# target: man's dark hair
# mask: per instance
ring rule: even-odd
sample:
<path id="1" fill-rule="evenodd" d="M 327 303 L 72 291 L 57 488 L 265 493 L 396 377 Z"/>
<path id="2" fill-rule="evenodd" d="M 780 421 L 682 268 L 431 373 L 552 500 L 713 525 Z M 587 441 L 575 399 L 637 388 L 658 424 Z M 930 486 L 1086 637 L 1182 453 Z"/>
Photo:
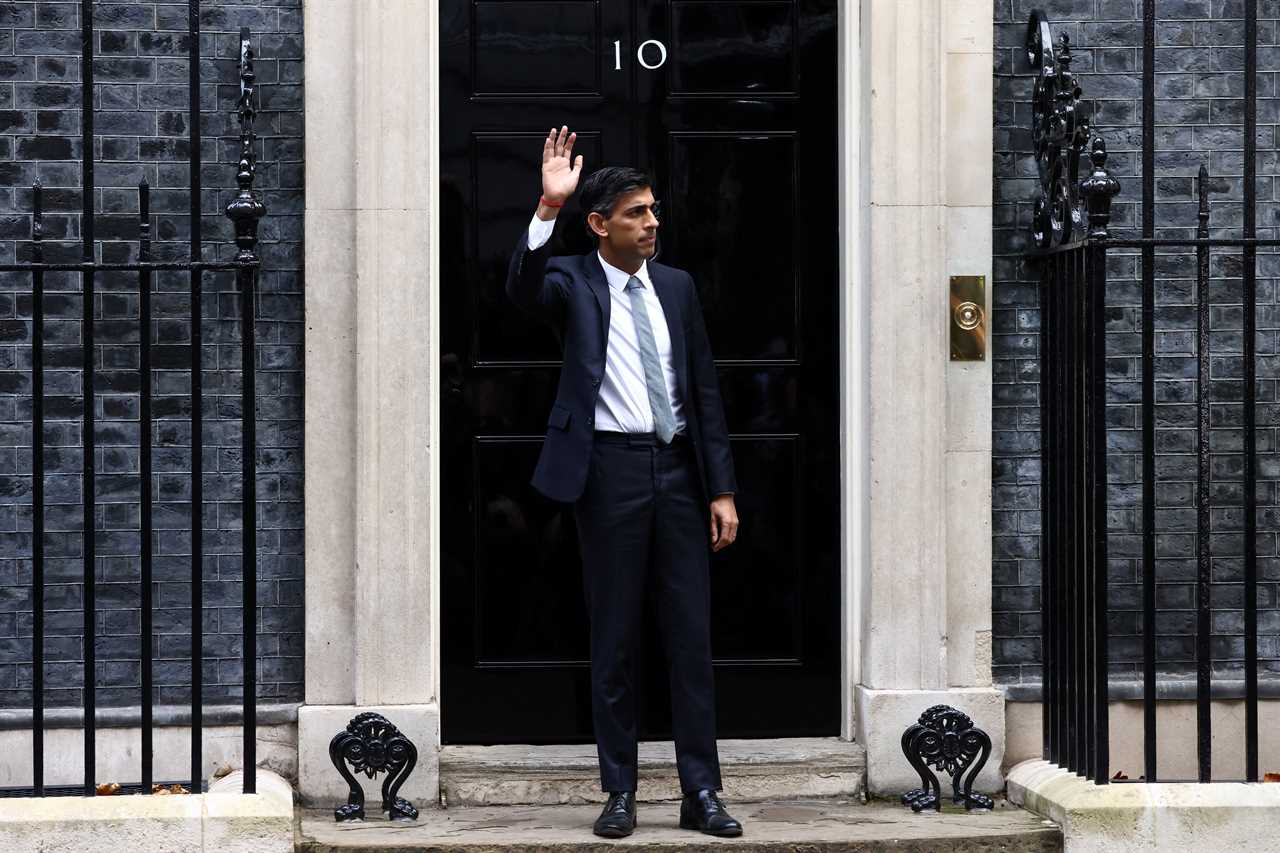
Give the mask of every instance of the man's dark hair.
<path id="1" fill-rule="evenodd" d="M 591 212 L 599 212 L 605 219 L 609 217 L 621 196 L 636 190 L 653 187 L 653 181 L 646 172 L 631 167 L 621 166 L 608 166 L 597 169 L 586 178 L 579 191 L 579 201 L 584 217 L 584 226 L 593 241 L 598 242 L 598 237 L 585 220 Z"/>

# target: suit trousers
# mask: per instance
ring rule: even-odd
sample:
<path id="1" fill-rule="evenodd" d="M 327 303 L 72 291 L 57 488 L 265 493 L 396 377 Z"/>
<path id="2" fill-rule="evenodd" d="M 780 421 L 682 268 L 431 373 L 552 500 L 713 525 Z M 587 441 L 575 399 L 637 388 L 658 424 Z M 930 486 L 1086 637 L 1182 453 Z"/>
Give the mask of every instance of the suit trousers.
<path id="1" fill-rule="evenodd" d="M 590 623 L 592 712 L 603 791 L 635 790 L 637 778 L 638 655 L 643 606 L 647 588 L 652 584 L 669 675 L 675 748 L 681 791 L 722 790 L 715 731 L 714 691 L 709 628 L 709 517 L 692 446 L 682 433 L 665 446 L 652 434 L 596 432 L 585 490 L 573 507 L 581 548 L 585 594 Z"/>

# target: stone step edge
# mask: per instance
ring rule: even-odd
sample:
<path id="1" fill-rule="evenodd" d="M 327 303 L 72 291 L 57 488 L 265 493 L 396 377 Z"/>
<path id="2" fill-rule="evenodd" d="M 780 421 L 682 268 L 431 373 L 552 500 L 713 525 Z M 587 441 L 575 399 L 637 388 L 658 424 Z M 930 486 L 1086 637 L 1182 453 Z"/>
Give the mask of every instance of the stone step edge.
<path id="1" fill-rule="evenodd" d="M 593 745 L 551 745 L 547 746 L 445 747 L 441 750 L 440 783 L 446 804 L 467 806 L 595 803 L 602 797 Z M 774 799 L 831 798 L 860 798 L 865 788 L 865 750 L 856 743 L 827 739 L 781 739 L 762 741 L 720 741 L 724 797 L 737 802 L 756 802 Z M 670 742 L 642 744 L 637 799 L 643 802 L 661 802 L 679 799 L 678 775 L 673 757 L 653 753 L 673 751 Z"/>
<path id="2" fill-rule="evenodd" d="M 554 745 L 442 746 L 439 753 L 440 772 L 461 773 L 512 774 L 597 772 L 596 748 L 591 744 Z M 721 766 L 742 770 L 758 770 L 767 772 L 771 769 L 795 766 L 830 768 L 836 770 L 864 770 L 866 766 L 866 749 L 858 743 L 830 738 L 798 738 L 793 739 L 743 740 L 720 740 L 718 746 Z M 676 765 L 672 741 L 642 743 L 638 755 L 640 769 L 674 769 Z"/>
<path id="3" fill-rule="evenodd" d="M 296 842 L 296 853 L 350 853 L 355 850 L 376 853 L 443 853 L 449 851 L 468 853 L 601 853 L 623 844 L 629 853 L 721 853 L 728 846 L 739 853 L 916 853 L 945 850 L 949 853 L 1060 853 L 1065 849 L 1061 838 L 1048 831 L 1031 831 L 1013 834 L 963 836 L 904 842 L 894 839 L 859 840 L 855 841 L 828 840 L 796 842 L 785 840 L 756 841 L 744 838 L 727 839 L 695 838 L 678 842 L 664 840 L 647 842 L 631 837 L 621 841 L 548 842 L 531 845 L 523 842 L 465 841 L 428 842 L 420 845 L 402 842 L 394 847 L 383 845 L 364 845 L 356 838 L 349 844 L 336 845 L 301 836 Z"/>
<path id="4" fill-rule="evenodd" d="M 553 784 L 516 781 L 440 781 L 442 801 L 449 807 L 602 804 L 604 797 L 597 777 Z M 865 787 L 861 774 L 824 774 L 820 776 L 767 777 L 760 785 L 759 778 L 724 777 L 721 795 L 727 803 L 748 803 L 797 799 L 859 799 Z M 673 772 L 669 777 L 640 777 L 636 794 L 637 803 L 677 802 L 681 797 L 678 777 Z"/>

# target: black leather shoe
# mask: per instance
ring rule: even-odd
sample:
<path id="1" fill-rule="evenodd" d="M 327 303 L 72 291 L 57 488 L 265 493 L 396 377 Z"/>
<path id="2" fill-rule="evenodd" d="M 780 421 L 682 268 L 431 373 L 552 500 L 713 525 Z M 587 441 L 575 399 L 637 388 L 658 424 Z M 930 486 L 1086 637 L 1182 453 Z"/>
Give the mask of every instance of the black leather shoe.
<path id="1" fill-rule="evenodd" d="M 679 826 L 684 829 L 694 829 L 706 834 L 723 837 L 736 837 L 742 834 L 742 824 L 729 814 L 715 791 L 706 789 L 684 795 L 681 805 Z"/>
<path id="2" fill-rule="evenodd" d="M 611 792 L 601 814 L 594 823 L 593 832 L 599 836 L 609 838 L 621 838 L 630 835 L 636 826 L 636 816 L 635 795 L 633 791 Z"/>

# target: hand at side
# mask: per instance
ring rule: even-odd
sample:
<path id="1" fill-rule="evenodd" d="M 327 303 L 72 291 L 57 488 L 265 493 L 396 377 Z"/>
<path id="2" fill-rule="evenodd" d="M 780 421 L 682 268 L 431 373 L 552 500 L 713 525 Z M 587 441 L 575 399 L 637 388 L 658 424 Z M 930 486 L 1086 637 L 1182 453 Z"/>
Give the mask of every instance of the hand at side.
<path id="1" fill-rule="evenodd" d="M 731 544 L 736 540 L 739 525 L 739 521 L 733 495 L 720 495 L 710 502 L 710 534 L 713 553 Z"/>

